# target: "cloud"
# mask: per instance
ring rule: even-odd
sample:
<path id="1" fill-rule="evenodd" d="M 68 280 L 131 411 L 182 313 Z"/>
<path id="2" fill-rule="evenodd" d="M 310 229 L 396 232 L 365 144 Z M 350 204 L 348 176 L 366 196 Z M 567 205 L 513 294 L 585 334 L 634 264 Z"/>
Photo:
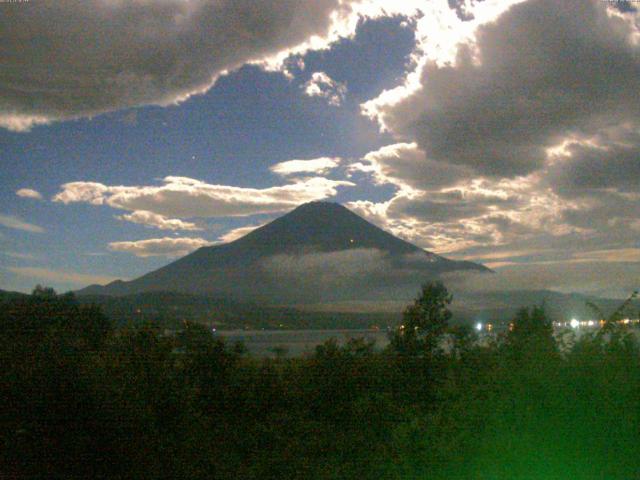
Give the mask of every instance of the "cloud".
<path id="1" fill-rule="evenodd" d="M 145 211 L 171 218 L 181 218 L 240 216 L 278 212 L 293 208 L 302 203 L 323 199 L 336 195 L 338 186 L 353 186 L 352 182 L 331 180 L 320 177 L 315 177 L 298 180 L 294 183 L 262 189 L 207 184 L 201 181 L 184 177 L 165 177 L 161 186 L 108 186 L 93 182 L 73 182 L 62 185 L 62 189 L 52 200 L 66 204 L 80 202 L 96 205 L 107 205 L 113 208 L 132 211 Z"/>
<path id="2" fill-rule="evenodd" d="M 16 195 L 23 198 L 28 198 L 40 200 L 43 198 L 41 194 L 37 191 L 32 189 L 26 188 L 22 188 L 16 191 Z"/>
<path id="3" fill-rule="evenodd" d="M 16 229 L 30 232 L 35 233 L 42 233 L 45 231 L 42 227 L 25 222 L 20 219 L 16 217 L 4 215 L 0 215 L 0 225 L 4 226 L 8 228 Z"/>
<path id="4" fill-rule="evenodd" d="M 521 265 L 549 265 L 597 262 L 628 263 L 640 263 L 640 248 L 626 248 L 599 250 L 593 250 L 588 247 L 579 251 L 564 251 L 556 248 L 511 250 L 508 247 L 500 250 L 477 251 L 476 254 L 457 256 L 457 260 L 465 260 L 480 261 L 491 268 L 498 268 L 502 266 Z"/>
<path id="5" fill-rule="evenodd" d="M 415 73 L 409 74 L 403 88 L 391 94 L 386 92 L 363 106 L 363 111 L 398 139 L 415 141 L 430 160 L 471 168 L 478 174 L 496 177 L 526 175 L 542 167 L 546 160 L 546 148 L 575 133 L 594 134 L 611 125 L 633 122 L 640 112 L 637 92 L 640 85 L 640 59 L 638 43 L 637 13 L 612 14 L 606 2 L 575 0 L 556 2 L 549 0 L 532 0 L 513 6 L 488 22 L 464 22 L 449 12 L 442 13 L 440 20 L 464 31 L 473 26 L 473 32 L 450 43 L 453 53 L 443 62 L 434 41 L 443 39 L 448 30 L 423 32 L 432 39 L 422 45 Z M 477 2 L 474 14 L 490 9 L 492 2 Z"/>
<path id="6" fill-rule="evenodd" d="M 373 284 L 367 286 L 397 285 L 400 280 L 410 281 L 415 289 L 430 269 L 435 276 L 436 269 L 441 265 L 436 263 L 442 260 L 439 256 L 425 252 L 419 252 L 398 256 L 391 256 L 386 252 L 373 248 L 357 248 L 330 252 L 310 252 L 298 254 L 279 254 L 269 257 L 262 262 L 262 266 L 275 278 L 293 277 L 297 281 L 309 282 L 314 281 L 320 285 L 348 279 L 358 284 L 358 288 L 366 288 L 368 282 Z"/>
<path id="7" fill-rule="evenodd" d="M 157 256 L 174 257 L 183 256 L 201 247 L 212 245 L 213 242 L 200 238 L 179 238 L 166 237 L 145 240 L 112 242 L 108 244 L 108 248 L 113 251 L 130 253 L 140 257 L 148 257 Z"/>
<path id="8" fill-rule="evenodd" d="M 432 223 L 452 221 L 480 216 L 480 215 L 489 211 L 490 204 L 488 205 L 477 199 L 470 199 L 458 198 L 441 193 L 438 195 L 420 194 L 413 196 L 396 196 L 390 203 L 387 212 L 387 214 L 395 218 L 402 217 L 407 217 Z"/>
<path id="9" fill-rule="evenodd" d="M 378 302 L 399 301 L 406 305 L 426 279 L 436 277 L 441 268 L 447 268 L 438 256 L 420 252 L 406 255 L 391 255 L 387 252 L 372 248 L 359 248 L 330 252 L 309 251 L 305 253 L 274 255 L 261 261 L 258 269 L 250 274 L 253 281 L 257 279 L 272 291 L 265 301 L 273 303 L 302 304 L 361 300 Z"/>
<path id="10" fill-rule="evenodd" d="M 352 249 L 334 252 L 314 252 L 299 254 L 278 254 L 261 261 L 257 278 L 264 278 L 264 285 L 270 285 L 273 291 L 265 301 L 274 303 L 297 304 L 320 303 L 330 301 L 362 299 L 376 300 L 405 298 L 399 293 L 414 292 L 424 275 L 417 275 L 413 272 L 394 265 L 385 253 L 375 249 Z"/>
<path id="11" fill-rule="evenodd" d="M 160 2 L 116 2 L 109 0 L 59 0 L 55 2 L 39 2 L 22 5 L 18 8 L 4 9 L 0 21 L 0 30 L 3 34 L 3 69 L 0 75 L 0 126 L 19 132 L 52 121 L 94 116 L 101 113 L 145 105 L 173 105 L 210 89 L 219 76 L 250 62 L 275 64 L 293 52 L 301 53 L 310 48 L 323 48 L 340 37 L 352 34 L 358 21 L 349 1 L 329 0 L 268 0 L 259 2 L 240 0 L 204 0 L 198 1 L 168 0 Z M 38 41 L 25 41 L 25 32 Z"/>
<path id="12" fill-rule="evenodd" d="M 376 184 L 394 185 L 397 189 L 389 200 L 376 202 L 361 200 L 348 205 L 362 215 L 395 234 L 424 247 L 459 258 L 485 260 L 506 251 L 529 251 L 526 259 L 493 259 L 493 266 L 538 262 L 594 263 L 593 252 L 605 252 L 597 258 L 601 273 L 608 262 L 616 273 L 621 259 L 627 259 L 637 244 L 640 209 L 639 159 L 640 155 L 640 104 L 636 93 L 640 84 L 640 12 L 615 10 L 608 2 L 531 0 L 524 2 L 485 2 L 465 2 L 463 11 L 455 12 L 435 2 L 424 5 L 424 15 L 416 20 L 417 47 L 403 83 L 362 105 L 362 111 L 398 142 L 375 150 L 347 168 L 349 173 L 368 173 Z M 603 282 L 616 274 L 603 272 Z"/>
<path id="13" fill-rule="evenodd" d="M 265 224 L 260 224 L 258 225 L 252 225 L 240 227 L 231 230 L 219 237 L 220 242 L 228 243 L 236 240 L 259 228 Z"/>
<path id="14" fill-rule="evenodd" d="M 313 97 L 318 97 L 326 99 L 329 104 L 335 106 L 340 106 L 343 102 L 347 92 L 347 88 L 345 84 L 336 81 L 323 72 L 314 72 L 311 77 L 302 87 L 306 96 Z"/>
<path id="15" fill-rule="evenodd" d="M 429 189 L 446 186 L 470 176 L 471 172 L 466 168 L 427 159 L 426 154 L 415 142 L 412 143 L 398 143 L 384 146 L 377 150 L 367 153 L 360 162 L 353 163 L 348 168 L 348 173 L 361 172 L 372 174 L 375 184 L 393 184 L 401 188 Z"/>
<path id="16" fill-rule="evenodd" d="M 601 130 L 591 137 L 579 136 L 568 139 L 550 155 L 550 160 L 545 172 L 550 186 L 564 197 L 576 197 L 595 194 L 614 189 L 619 192 L 640 192 L 639 180 L 640 176 L 640 129 L 637 125 L 625 124 Z"/>
<path id="17" fill-rule="evenodd" d="M 443 254 L 461 253 L 482 247 L 495 248 L 508 244 L 513 248 L 533 248 L 532 242 L 540 248 L 554 239 L 574 235 L 564 246 L 575 246 L 581 235 L 587 232 L 586 228 L 569 223 L 565 217 L 569 209 L 578 208 L 580 204 L 562 198 L 540 185 L 540 177 L 523 177 L 515 179 L 503 179 L 498 181 L 486 179 L 474 179 L 458 183 L 453 186 L 430 191 L 416 190 L 399 190 L 386 202 L 359 201 L 350 203 L 349 207 L 380 226 L 409 241 Z"/>
<path id="18" fill-rule="evenodd" d="M 270 257 L 263 262 L 263 266 L 270 272 L 278 278 L 287 277 L 319 277 L 327 282 L 346 277 L 356 277 L 376 272 L 384 272 L 388 267 L 388 263 L 385 258 L 385 254 L 378 249 L 350 249 L 336 252 L 323 252 L 294 255 L 281 254 Z"/>
<path id="19" fill-rule="evenodd" d="M 163 230 L 170 230 L 174 231 L 178 230 L 193 231 L 203 230 L 204 229 L 191 222 L 186 222 L 179 219 L 173 219 L 147 211 L 139 210 L 131 213 L 118 216 L 116 218 L 134 223 L 157 228 Z"/>
<path id="20" fill-rule="evenodd" d="M 62 191 L 55 195 L 52 199 L 52 201 L 66 204 L 79 202 L 92 204 L 93 205 L 104 205 L 106 196 L 110 193 L 110 188 L 102 184 L 94 182 L 73 182 L 62 185 Z"/>
<path id="21" fill-rule="evenodd" d="M 340 163 L 341 159 L 336 157 L 322 157 L 318 158 L 305 160 L 291 160 L 278 163 L 270 167 L 270 170 L 278 175 L 285 176 L 302 173 L 321 175 L 328 173 L 332 169 L 336 168 Z"/>
<path id="22" fill-rule="evenodd" d="M 624 249 L 602 250 L 596 251 L 592 251 L 576 254 L 576 261 L 597 261 L 620 262 L 635 262 L 640 263 L 640 248 L 628 248 Z M 640 282 L 639 278 L 637 282 Z"/>
<path id="23" fill-rule="evenodd" d="M 451 287 L 454 292 L 471 292 L 480 293 L 485 292 L 547 289 L 566 293 L 579 292 L 608 297 L 624 298 L 638 288 L 638 280 L 640 273 L 640 262 L 619 262 L 599 261 L 595 259 L 591 261 L 582 261 L 578 262 L 566 261 L 513 264 L 497 268 L 495 275 L 482 276 L 471 273 L 463 275 L 454 273 L 445 275 L 445 282 Z"/>
<path id="24" fill-rule="evenodd" d="M 8 267 L 7 270 L 21 276 L 48 282 L 56 282 L 75 285 L 99 284 L 103 285 L 118 279 L 116 277 L 86 274 L 66 271 L 60 271 L 34 267 Z"/>

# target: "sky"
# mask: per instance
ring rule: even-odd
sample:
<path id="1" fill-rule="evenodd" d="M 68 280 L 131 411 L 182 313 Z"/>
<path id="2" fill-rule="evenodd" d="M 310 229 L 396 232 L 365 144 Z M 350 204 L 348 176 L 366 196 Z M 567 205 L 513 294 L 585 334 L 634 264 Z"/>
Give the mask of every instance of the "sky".
<path id="1" fill-rule="evenodd" d="M 595 0 L 447 0 L 443 1 L 337 0 L 85 0 L 25 0 L 0 3 L 0 289 L 30 291 L 37 282 L 64 290 L 140 276 L 198 248 L 232 240 L 306 202 L 320 200 L 340 202 L 377 225 L 428 250 L 451 258 L 478 261 L 496 270 L 495 288 L 538 288 L 624 297 L 640 286 L 640 15 L 633 3 Z"/>

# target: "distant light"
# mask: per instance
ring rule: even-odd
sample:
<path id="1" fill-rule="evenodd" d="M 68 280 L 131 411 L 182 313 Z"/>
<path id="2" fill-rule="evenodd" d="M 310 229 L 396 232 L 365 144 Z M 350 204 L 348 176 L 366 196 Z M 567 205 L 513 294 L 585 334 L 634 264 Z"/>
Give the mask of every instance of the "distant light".
<path id="1" fill-rule="evenodd" d="M 570 326 L 575 329 L 579 327 L 580 323 L 577 319 L 573 318 L 570 322 Z"/>
<path id="2" fill-rule="evenodd" d="M 354 243 L 354 239 L 350 239 L 350 243 Z"/>
<path id="3" fill-rule="evenodd" d="M 475 327 L 477 331 L 482 331 L 483 327 L 483 324 L 480 322 L 478 322 Z"/>
<path id="4" fill-rule="evenodd" d="M 588 326 L 594 326 L 595 324 L 595 322 L 591 320 L 587 322 L 588 324 Z"/>

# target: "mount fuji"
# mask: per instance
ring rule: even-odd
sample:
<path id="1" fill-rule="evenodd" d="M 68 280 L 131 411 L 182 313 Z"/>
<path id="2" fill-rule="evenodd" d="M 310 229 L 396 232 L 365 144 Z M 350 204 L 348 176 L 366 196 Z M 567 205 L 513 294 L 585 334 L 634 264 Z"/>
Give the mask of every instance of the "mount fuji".
<path id="1" fill-rule="evenodd" d="M 343 301 L 360 301 L 383 300 L 413 294 L 423 282 L 445 273 L 456 271 L 491 272 L 487 267 L 467 261 L 455 261 L 424 250 L 381 229 L 339 204 L 327 202 L 310 202 L 230 243 L 203 247 L 163 267 L 130 281 L 116 281 L 104 286 L 92 285 L 75 293 L 79 295 L 123 296 L 148 292 L 167 292 L 224 297 L 245 301 L 251 301 L 274 305 L 287 305 Z"/>

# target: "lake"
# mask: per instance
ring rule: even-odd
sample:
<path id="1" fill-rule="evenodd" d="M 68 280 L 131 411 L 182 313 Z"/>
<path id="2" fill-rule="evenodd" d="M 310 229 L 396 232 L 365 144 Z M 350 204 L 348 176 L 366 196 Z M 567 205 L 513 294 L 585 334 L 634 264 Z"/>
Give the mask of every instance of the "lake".
<path id="1" fill-rule="evenodd" d="M 215 336 L 224 338 L 231 343 L 238 341 L 243 342 L 251 355 L 262 357 L 275 356 L 275 349 L 283 348 L 287 356 L 298 356 L 314 352 L 316 346 L 332 338 L 336 339 L 339 345 L 343 345 L 351 338 L 362 338 L 375 341 L 375 349 L 380 350 L 389 344 L 388 333 L 386 329 L 375 330 L 369 329 L 311 330 L 238 330 L 216 331 Z M 555 327 L 555 335 L 557 340 L 563 339 L 565 343 L 565 348 L 570 348 L 574 341 L 586 333 L 591 333 L 597 330 L 597 327 L 580 328 L 576 330 L 564 327 Z M 495 335 L 483 333 L 479 336 L 486 341 Z M 631 332 L 640 339 L 640 333 L 637 328 L 631 328 Z"/>

